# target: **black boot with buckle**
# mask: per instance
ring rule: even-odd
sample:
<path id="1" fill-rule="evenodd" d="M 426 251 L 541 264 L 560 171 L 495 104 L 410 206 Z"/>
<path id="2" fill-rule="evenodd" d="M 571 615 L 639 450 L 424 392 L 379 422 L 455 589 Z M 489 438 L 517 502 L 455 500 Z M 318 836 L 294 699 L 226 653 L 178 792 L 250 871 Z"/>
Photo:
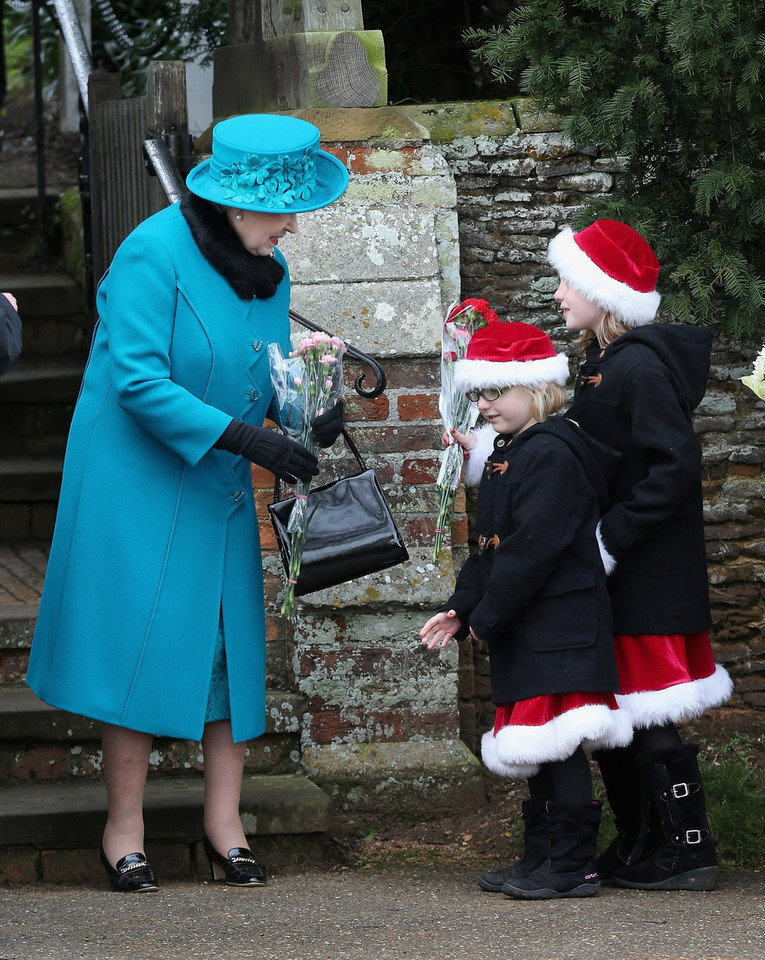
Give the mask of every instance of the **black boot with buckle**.
<path id="1" fill-rule="evenodd" d="M 618 886 L 641 889 L 672 890 L 712 890 L 716 888 L 718 873 L 717 858 L 707 819 L 704 794 L 697 760 L 698 746 L 689 744 L 675 751 L 665 751 L 638 757 L 646 787 L 659 813 L 663 836 L 662 844 L 651 854 L 639 863 L 627 865 L 613 873 L 613 882 Z"/>
<path id="2" fill-rule="evenodd" d="M 608 847 L 595 859 L 601 883 L 605 885 L 613 883 L 613 874 L 626 866 L 643 860 L 660 845 L 663 839 L 659 818 L 650 795 L 645 786 L 641 769 L 637 763 L 634 748 L 633 746 L 593 752 L 593 758 L 597 761 L 610 807 L 614 815 L 617 834 Z"/>

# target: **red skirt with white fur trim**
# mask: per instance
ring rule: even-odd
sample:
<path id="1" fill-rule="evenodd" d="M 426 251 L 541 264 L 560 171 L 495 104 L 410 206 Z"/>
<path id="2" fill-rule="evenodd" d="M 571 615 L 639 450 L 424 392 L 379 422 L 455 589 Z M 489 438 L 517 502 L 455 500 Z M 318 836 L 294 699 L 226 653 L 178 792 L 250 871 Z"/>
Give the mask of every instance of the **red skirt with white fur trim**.
<path id="1" fill-rule="evenodd" d="M 732 693 L 733 683 L 726 670 L 714 661 L 708 631 L 693 634 L 649 635 L 616 634 L 614 638 L 620 685 L 617 700 L 621 709 L 628 714 L 634 728 L 647 728 L 690 719 L 727 701 Z"/>
<path id="2" fill-rule="evenodd" d="M 608 693 L 566 693 L 545 695 L 500 705 L 497 710 L 494 729 L 486 732 L 482 739 L 482 759 L 488 769 L 502 776 L 529 777 L 537 773 L 541 764 L 568 759 L 580 745 L 587 749 L 605 749 L 628 745 L 632 738 L 632 727 L 628 715 L 619 709 L 615 695 Z"/>

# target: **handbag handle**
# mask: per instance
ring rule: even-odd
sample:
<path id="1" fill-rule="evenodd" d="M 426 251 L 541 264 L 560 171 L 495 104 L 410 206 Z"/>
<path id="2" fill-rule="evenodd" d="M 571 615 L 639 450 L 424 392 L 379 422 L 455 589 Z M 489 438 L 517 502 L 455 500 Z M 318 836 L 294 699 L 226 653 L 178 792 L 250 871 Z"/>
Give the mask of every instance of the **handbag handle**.
<path id="1" fill-rule="evenodd" d="M 343 425 L 341 432 L 344 439 L 347 445 L 357 462 L 362 472 L 367 469 L 366 465 L 355 443 L 347 431 L 345 426 Z M 275 475 L 274 484 L 274 492 L 273 490 L 274 501 L 277 502 L 281 499 L 281 486 L 279 477 Z"/>

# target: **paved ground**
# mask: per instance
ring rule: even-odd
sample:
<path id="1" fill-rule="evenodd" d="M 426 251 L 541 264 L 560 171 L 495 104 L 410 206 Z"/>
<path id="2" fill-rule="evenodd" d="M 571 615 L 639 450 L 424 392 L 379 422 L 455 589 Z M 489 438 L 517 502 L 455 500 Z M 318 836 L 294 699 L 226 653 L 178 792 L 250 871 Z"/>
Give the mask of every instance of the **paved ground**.
<path id="1" fill-rule="evenodd" d="M 47 562 L 48 544 L 26 543 L 12 544 L 0 543 L 0 605 L 34 604 L 39 602 Z"/>
<path id="2" fill-rule="evenodd" d="M 122 960 L 133 957 L 143 960 L 251 960 L 505 960 L 591 960 L 764 960 L 765 942 L 762 874 L 726 874 L 719 891 L 666 893 L 604 889 L 597 898 L 529 903 L 484 893 L 474 884 L 475 868 L 463 865 L 388 865 L 275 877 L 263 891 L 242 890 L 208 883 L 166 883 L 157 894 L 117 895 L 105 889 L 49 886 L 0 889 L 0 960 Z"/>

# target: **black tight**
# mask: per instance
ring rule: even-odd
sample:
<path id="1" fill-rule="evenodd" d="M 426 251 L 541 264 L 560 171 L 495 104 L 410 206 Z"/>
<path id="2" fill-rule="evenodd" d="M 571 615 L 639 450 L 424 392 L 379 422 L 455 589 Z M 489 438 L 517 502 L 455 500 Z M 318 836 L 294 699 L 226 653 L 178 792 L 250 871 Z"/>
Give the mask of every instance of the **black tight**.
<path id="1" fill-rule="evenodd" d="M 635 730 L 632 747 L 636 754 L 653 754 L 658 752 L 669 751 L 675 752 L 680 750 L 683 745 L 682 740 L 674 724 L 669 722 L 663 726 Z"/>
<path id="2" fill-rule="evenodd" d="M 530 796 L 532 800 L 551 800 L 568 804 L 588 804 L 592 798 L 592 781 L 589 763 L 586 755 L 580 745 L 570 757 L 564 760 L 542 764 L 538 773 L 528 780 Z"/>

